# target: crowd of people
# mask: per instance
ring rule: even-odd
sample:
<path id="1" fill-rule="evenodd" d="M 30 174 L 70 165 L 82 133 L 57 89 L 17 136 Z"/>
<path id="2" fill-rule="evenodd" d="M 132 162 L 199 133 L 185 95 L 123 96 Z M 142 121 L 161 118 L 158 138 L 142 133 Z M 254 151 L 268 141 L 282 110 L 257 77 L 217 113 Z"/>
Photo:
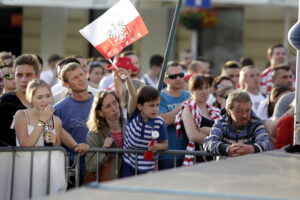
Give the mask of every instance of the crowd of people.
<path id="1" fill-rule="evenodd" d="M 288 128 L 292 133 L 294 104 L 289 105 L 294 98 L 295 82 L 294 58 L 288 60 L 286 47 L 278 43 L 267 50 L 269 65 L 262 73 L 251 58 L 242 58 L 238 61 L 230 60 L 224 63 L 219 76 L 213 77 L 210 73 L 211 64 L 208 60 L 194 56 L 190 50 L 185 50 L 180 53 L 179 60 L 168 62 L 162 92 L 157 90 L 161 70 L 164 59 L 162 55 L 153 55 L 149 60 L 149 71 L 142 75 L 138 55 L 132 51 L 125 51 L 114 58 L 114 65 L 101 58 L 85 58 L 81 56 L 62 57 L 58 55 L 51 55 L 48 60 L 48 70 L 43 70 L 44 63 L 40 56 L 32 54 L 24 54 L 17 57 L 9 52 L 0 52 L 0 83 L 1 87 L 0 110 L 0 146 L 41 146 L 62 145 L 69 153 L 72 164 L 77 153 L 84 154 L 92 147 L 148 150 L 153 153 L 165 150 L 207 151 L 216 155 L 233 157 L 276 149 L 292 143 L 292 135 L 285 134 Z M 80 164 L 81 179 L 84 183 L 95 180 L 96 173 L 99 169 L 99 180 L 109 180 L 117 178 L 115 171 L 119 171 L 119 176 L 125 177 L 154 171 L 156 163 L 159 170 L 191 165 L 212 160 L 210 156 L 177 155 L 175 164 L 172 155 L 162 154 L 158 156 L 158 163 L 151 159 L 147 159 L 142 153 L 136 157 L 126 152 L 117 164 L 115 157 L 110 154 L 89 153 L 81 157 Z"/>

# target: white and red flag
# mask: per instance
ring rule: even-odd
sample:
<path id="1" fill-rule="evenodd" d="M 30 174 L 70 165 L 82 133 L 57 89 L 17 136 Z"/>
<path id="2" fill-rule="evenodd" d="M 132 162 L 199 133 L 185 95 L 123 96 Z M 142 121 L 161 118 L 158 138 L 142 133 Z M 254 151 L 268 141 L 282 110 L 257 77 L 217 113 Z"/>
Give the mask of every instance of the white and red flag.
<path id="1" fill-rule="evenodd" d="M 119 53 L 127 46 L 133 43 L 144 36 L 148 33 L 148 31 L 141 17 L 135 8 L 129 0 L 121 0 L 108 10 L 102 15 L 91 23 L 79 31 L 100 53 L 107 59 Z"/>

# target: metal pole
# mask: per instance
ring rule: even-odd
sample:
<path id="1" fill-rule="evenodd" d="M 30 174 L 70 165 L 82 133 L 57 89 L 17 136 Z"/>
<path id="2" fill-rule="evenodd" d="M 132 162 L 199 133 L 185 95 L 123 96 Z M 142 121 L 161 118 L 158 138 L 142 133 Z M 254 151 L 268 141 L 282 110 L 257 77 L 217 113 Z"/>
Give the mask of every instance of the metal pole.
<path id="1" fill-rule="evenodd" d="M 198 56 L 198 31 L 196 30 L 192 30 L 191 33 L 191 47 L 193 56 L 196 57 Z"/>
<path id="2" fill-rule="evenodd" d="M 160 75 L 158 89 L 159 93 L 160 92 L 162 88 L 167 65 L 169 58 L 170 52 L 172 48 L 174 40 L 174 38 L 176 30 L 176 26 L 178 22 L 181 8 L 182 2 L 182 0 L 178 0 L 176 7 L 175 12 L 173 19 L 169 36 L 167 46 L 164 57 L 164 59 L 161 72 Z"/>
<path id="3" fill-rule="evenodd" d="M 297 50 L 296 68 L 296 84 L 295 93 L 296 103 L 294 113 L 294 133 L 293 144 L 295 145 L 299 145 L 300 143 L 299 138 L 300 140 L 300 135 L 299 137 L 300 131 L 298 130 L 300 118 L 299 108 L 300 110 L 300 103 L 299 105 L 300 97 L 300 86 L 299 88 L 300 80 L 300 68 L 299 64 L 300 62 L 299 51 Z M 300 0 L 299 0 L 298 9 L 298 23 L 300 20 L 300 11 L 299 7 L 300 3 Z"/>
<path id="4" fill-rule="evenodd" d="M 285 47 L 288 47 L 288 39 L 287 37 L 290 26 L 291 16 L 291 7 L 285 7 L 283 8 L 284 10 L 284 28 L 283 43 Z"/>

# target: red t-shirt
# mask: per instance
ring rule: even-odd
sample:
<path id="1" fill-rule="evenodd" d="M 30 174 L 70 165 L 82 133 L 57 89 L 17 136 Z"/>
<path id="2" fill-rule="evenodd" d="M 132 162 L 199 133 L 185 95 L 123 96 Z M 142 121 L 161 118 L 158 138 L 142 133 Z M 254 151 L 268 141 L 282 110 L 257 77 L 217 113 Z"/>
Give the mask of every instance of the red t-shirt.
<path id="1" fill-rule="evenodd" d="M 279 149 L 286 145 L 291 144 L 293 144 L 294 123 L 294 117 L 290 115 L 286 115 L 286 116 L 282 118 L 278 125 L 277 130 L 277 134 L 275 144 L 275 149 Z"/>
<path id="2" fill-rule="evenodd" d="M 122 132 L 111 132 L 112 136 L 115 138 L 117 145 L 119 148 L 123 148 L 123 136 Z"/>

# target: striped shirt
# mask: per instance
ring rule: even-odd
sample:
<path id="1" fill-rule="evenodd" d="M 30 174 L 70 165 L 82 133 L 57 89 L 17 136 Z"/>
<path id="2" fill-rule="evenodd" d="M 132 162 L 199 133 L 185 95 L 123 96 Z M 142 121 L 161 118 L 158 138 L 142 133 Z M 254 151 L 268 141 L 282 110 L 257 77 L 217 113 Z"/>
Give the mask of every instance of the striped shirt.
<path id="1" fill-rule="evenodd" d="M 204 149 L 209 152 L 220 155 L 227 155 L 226 150 L 227 146 L 234 143 L 240 143 L 249 144 L 253 145 L 255 152 L 261 152 L 265 151 L 272 150 L 272 145 L 269 139 L 269 136 L 264 127 L 261 120 L 256 116 L 254 112 L 252 112 L 250 120 L 248 124 L 244 129 L 240 130 L 233 127 L 231 122 L 231 118 L 226 114 L 222 115 L 222 119 L 217 119 L 216 123 L 214 124 L 212 128 L 209 136 L 205 138 L 204 145 Z"/>
<path id="2" fill-rule="evenodd" d="M 118 148 L 123 148 L 123 136 L 122 132 L 111 132 L 112 136 L 114 137 L 117 144 Z"/>
<path id="3" fill-rule="evenodd" d="M 155 140 L 160 141 L 168 139 L 167 135 L 166 126 L 164 120 L 159 116 L 155 118 L 150 119 L 146 122 L 144 122 L 140 114 L 140 110 L 136 110 L 128 120 L 125 131 L 124 148 L 127 149 L 131 149 L 148 150 L 148 145 L 152 139 L 152 131 L 159 131 L 159 137 Z M 150 161 L 146 161 L 143 156 L 143 154 L 138 154 L 137 163 L 137 168 L 139 173 L 144 173 L 149 172 L 154 170 L 155 164 L 154 160 Z M 129 164 L 133 168 L 135 168 L 135 154 L 131 154 L 125 153 L 123 157 L 125 163 Z"/>
<path id="4" fill-rule="evenodd" d="M 267 95 L 271 92 L 273 84 L 272 81 L 272 70 L 271 66 L 267 68 L 261 73 L 260 77 L 261 79 L 261 89 L 260 87 L 261 93 L 262 93 L 266 95 Z"/>

